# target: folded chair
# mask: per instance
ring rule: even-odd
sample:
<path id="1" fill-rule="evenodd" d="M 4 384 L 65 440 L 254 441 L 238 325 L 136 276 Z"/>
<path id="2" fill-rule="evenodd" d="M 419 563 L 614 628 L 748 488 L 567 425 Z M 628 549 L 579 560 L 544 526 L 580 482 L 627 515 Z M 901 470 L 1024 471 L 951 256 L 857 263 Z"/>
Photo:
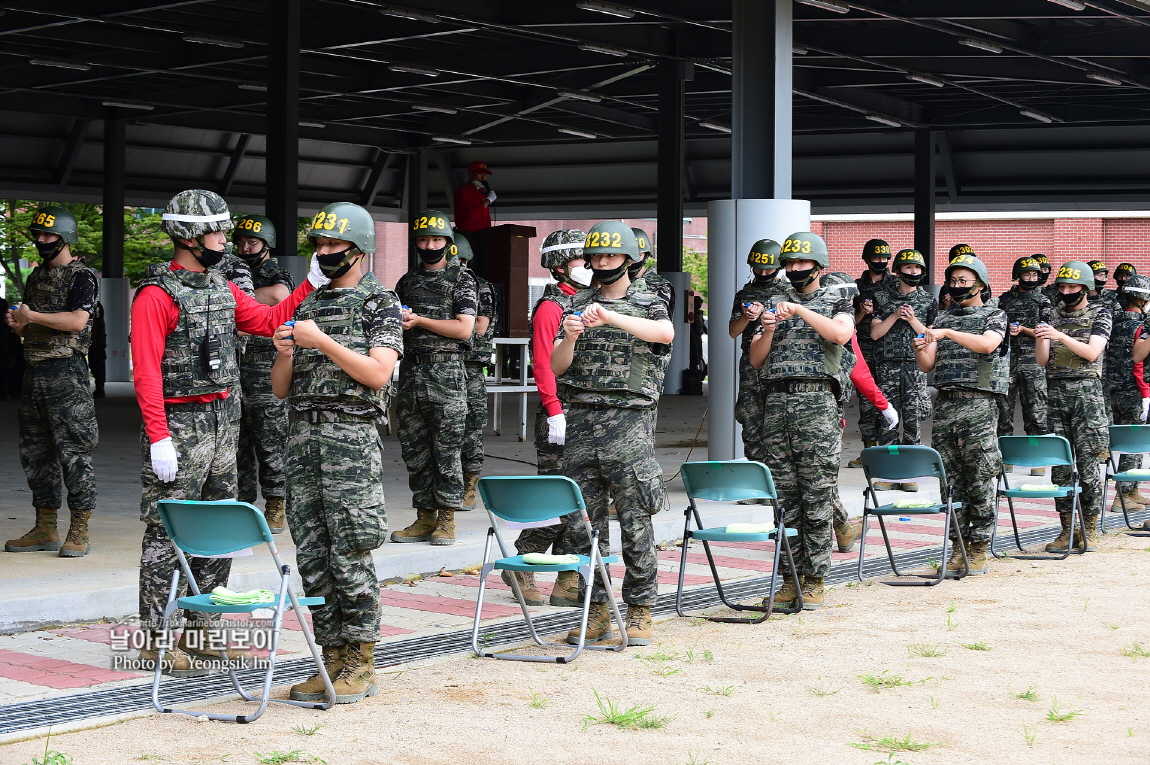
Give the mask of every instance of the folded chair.
<path id="1" fill-rule="evenodd" d="M 225 715 L 165 707 L 160 702 L 159 693 L 166 642 L 161 640 L 152 688 L 152 704 L 157 711 L 241 723 L 253 722 L 263 714 L 270 701 L 313 709 L 329 709 L 334 702 L 335 694 L 323 665 L 322 656 L 300 606 L 324 605 L 323 597 L 297 597 L 290 586 L 290 566 L 283 563 L 262 511 L 250 504 L 233 500 L 205 501 L 161 500 L 157 503 L 159 515 L 174 546 L 179 566 L 173 573 L 169 597 L 164 610 L 162 629 L 167 636 L 170 617 L 179 608 L 205 613 L 250 613 L 256 610 L 271 609 L 273 613 L 273 624 L 269 647 L 268 665 L 260 695 L 253 695 L 243 688 L 225 650 L 220 651 L 222 665 L 227 667 L 233 687 L 245 701 L 258 702 L 258 708 L 250 715 Z M 254 547 L 265 543 L 281 578 L 275 602 L 246 605 L 217 605 L 212 602 L 210 594 L 202 594 L 184 555 L 205 556 L 223 555 Z M 320 676 L 324 678 L 328 699 L 323 703 L 270 699 L 283 615 L 289 607 L 296 615 Z M 176 598 L 181 570 L 188 581 L 192 596 Z"/>
<path id="2" fill-rule="evenodd" d="M 785 528 L 771 473 L 761 462 L 739 461 L 688 462 L 681 465 L 681 476 L 688 496 L 683 535 L 682 553 L 676 597 L 676 612 L 683 618 L 682 599 L 689 541 L 696 538 L 702 542 L 720 600 L 729 609 L 762 613 L 758 618 L 707 617 L 710 621 L 730 623 L 758 624 L 769 618 L 772 612 L 795 613 L 802 610 L 801 591 L 793 608 L 774 608 L 774 598 L 782 550 L 786 552 L 788 569 L 797 583 L 798 576 L 788 539 L 797 535 L 797 531 Z M 725 595 L 709 542 L 764 542 L 775 541 L 773 566 L 767 593 L 767 606 L 745 605 L 730 602 Z M 771 509 L 775 528 L 769 531 L 748 533 L 728 533 L 725 527 L 705 528 L 696 504 L 697 500 L 732 502 L 747 499 L 766 499 Z M 696 524 L 697 529 L 691 529 L 692 521 Z"/>
<path id="3" fill-rule="evenodd" d="M 1032 436 L 1000 436 L 998 441 L 1004 465 L 1012 465 L 1024 467 L 1069 466 L 1072 472 L 1071 486 L 1060 486 L 1052 490 L 1027 490 L 1009 488 L 1009 477 L 1004 468 L 1000 473 L 1000 483 L 996 493 L 996 518 L 990 546 L 991 552 L 998 558 L 1006 557 L 995 550 L 999 512 L 1002 498 L 1006 498 L 1010 514 L 1016 546 L 1019 551 L 1024 551 L 1020 539 L 1015 510 L 1013 504 L 1013 499 L 1056 498 L 1073 496 L 1071 519 L 1071 529 L 1080 524 L 1083 540 L 1085 536 L 1085 523 L 1082 518 L 1080 506 L 1080 478 L 1074 459 L 1073 449 L 1066 438 L 1052 434 Z M 1074 547 L 1072 543 L 1064 554 L 1023 556 L 1013 554 L 1009 557 L 1028 560 L 1061 560 L 1067 558 Z"/>
<path id="4" fill-rule="evenodd" d="M 477 488 L 491 522 L 486 539 L 472 634 L 472 649 L 478 657 L 509 660 L 556 663 L 572 663 L 584 649 L 622 651 L 628 644 L 625 623 L 614 595 L 606 564 L 619 561 L 617 556 L 601 557 L 598 545 L 598 534 L 590 524 L 581 492 L 576 482 L 562 476 L 540 476 L 486 477 L 480 479 Z M 580 624 L 580 638 L 575 650 L 567 655 L 540 656 L 494 653 L 482 649 L 479 644 L 479 630 L 487 578 L 494 569 L 515 572 L 546 572 L 577 571 L 583 578 L 585 585 Z M 582 515 L 591 543 L 590 556 L 578 556 L 578 562 L 552 565 L 526 563 L 520 555 L 509 556 L 507 547 L 499 531 L 497 519 L 518 523 L 534 523 L 559 518 L 576 510 Z M 593 575 L 599 575 L 609 598 L 609 605 L 622 637 L 619 646 L 593 646 L 584 644 L 591 599 Z M 532 639 L 539 646 L 554 647 L 539 637 L 521 590 L 517 577 L 513 575 L 509 579 Z M 497 542 L 503 557 L 491 561 L 492 539 Z"/>
<path id="5" fill-rule="evenodd" d="M 1110 425 L 1109 430 L 1109 446 L 1110 454 L 1107 463 L 1104 487 L 1102 513 L 1100 517 L 1101 529 L 1105 532 L 1105 518 L 1107 510 L 1107 491 L 1109 482 L 1113 480 L 1126 525 L 1131 529 L 1142 530 L 1143 526 L 1138 526 L 1131 523 L 1122 490 L 1122 483 L 1133 483 L 1136 489 L 1138 482 L 1150 480 L 1150 475 L 1141 475 L 1118 471 L 1118 461 L 1117 453 L 1130 454 L 1141 454 L 1150 452 L 1150 425 Z"/>
<path id="6" fill-rule="evenodd" d="M 946 566 L 949 555 L 949 530 L 954 530 L 964 562 L 964 570 L 956 579 L 965 577 L 969 569 L 969 562 L 955 511 L 962 503 L 953 503 L 953 488 L 947 479 L 941 456 L 932 448 L 915 445 L 890 445 L 865 448 L 861 453 L 861 460 L 867 487 L 864 491 L 863 525 L 861 534 L 857 578 L 863 580 L 863 567 L 869 520 L 872 516 L 878 519 L 892 570 L 896 576 L 903 577 L 896 564 L 884 519 L 889 516 L 920 515 L 944 515 L 942 560 L 936 577 L 929 581 L 886 581 L 882 583 L 894 586 L 935 586 L 946 577 Z M 943 502 L 923 507 L 897 507 L 893 504 L 879 504 L 873 485 L 874 481 L 900 482 L 919 477 L 937 478 Z"/>

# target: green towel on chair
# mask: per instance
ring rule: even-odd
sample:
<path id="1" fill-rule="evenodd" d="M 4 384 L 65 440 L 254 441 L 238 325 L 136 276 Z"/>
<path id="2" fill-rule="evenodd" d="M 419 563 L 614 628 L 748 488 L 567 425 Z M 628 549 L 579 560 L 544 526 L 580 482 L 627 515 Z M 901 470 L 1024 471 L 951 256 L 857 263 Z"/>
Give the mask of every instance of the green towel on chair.
<path id="1" fill-rule="evenodd" d="M 771 521 L 764 523 L 736 523 L 728 524 L 725 529 L 726 533 L 737 534 L 759 534 L 768 533 L 774 530 L 774 525 Z"/>
<path id="2" fill-rule="evenodd" d="M 927 508 L 939 504 L 929 499 L 923 498 L 907 498 L 903 497 L 896 500 L 892 503 L 894 507 L 902 509 Z"/>
<path id="3" fill-rule="evenodd" d="M 230 590 L 224 587 L 216 587 L 210 594 L 212 603 L 218 605 L 250 605 L 266 603 L 271 603 L 275 601 L 275 594 L 269 590 L 262 589 L 239 593 Z"/>
<path id="4" fill-rule="evenodd" d="M 522 556 L 523 562 L 532 565 L 558 565 L 579 563 L 580 559 L 578 555 L 572 554 L 556 555 L 540 553 L 529 553 Z"/>
<path id="5" fill-rule="evenodd" d="M 1059 486 L 1052 484 L 1024 484 L 1019 487 L 1022 491 L 1043 492 L 1047 492 L 1059 490 Z"/>
<path id="6" fill-rule="evenodd" d="M 1136 468 L 1125 471 L 1127 473 L 1131 475 L 1143 475 L 1150 476 L 1150 469 L 1142 468 Z"/>

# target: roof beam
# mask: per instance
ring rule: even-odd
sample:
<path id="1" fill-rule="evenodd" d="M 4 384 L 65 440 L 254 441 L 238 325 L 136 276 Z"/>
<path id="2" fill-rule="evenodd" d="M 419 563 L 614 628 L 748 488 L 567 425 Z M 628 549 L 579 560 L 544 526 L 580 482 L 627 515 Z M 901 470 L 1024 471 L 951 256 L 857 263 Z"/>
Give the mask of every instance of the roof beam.
<path id="1" fill-rule="evenodd" d="M 74 122 L 71 132 L 66 142 L 56 173 L 56 185 L 63 187 L 68 185 L 79 151 L 82 147 L 91 123 L 89 119 L 78 118 Z"/>
<path id="2" fill-rule="evenodd" d="M 226 195 L 230 192 L 237 170 L 245 155 L 252 134 L 244 133 L 240 133 L 237 138 L 236 144 L 233 149 L 223 176 L 219 184 L 219 194 Z"/>

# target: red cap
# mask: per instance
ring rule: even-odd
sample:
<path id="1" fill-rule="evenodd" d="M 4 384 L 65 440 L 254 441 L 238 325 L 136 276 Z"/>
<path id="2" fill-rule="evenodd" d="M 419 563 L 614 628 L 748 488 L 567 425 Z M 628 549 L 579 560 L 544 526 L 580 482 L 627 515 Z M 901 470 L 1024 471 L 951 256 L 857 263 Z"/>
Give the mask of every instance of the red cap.
<path id="1" fill-rule="evenodd" d="M 469 172 L 493 174 L 491 170 L 487 167 L 485 163 L 481 161 L 473 161 L 468 165 L 467 170 Z"/>

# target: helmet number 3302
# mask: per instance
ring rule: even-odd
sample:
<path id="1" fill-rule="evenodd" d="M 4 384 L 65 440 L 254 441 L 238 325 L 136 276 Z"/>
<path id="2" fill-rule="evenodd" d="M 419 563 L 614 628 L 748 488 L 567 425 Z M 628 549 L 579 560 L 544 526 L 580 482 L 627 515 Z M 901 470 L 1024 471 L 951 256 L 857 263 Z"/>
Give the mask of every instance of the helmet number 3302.
<path id="1" fill-rule="evenodd" d="M 782 248 L 782 253 L 792 253 L 809 254 L 811 251 L 811 242 L 802 240 L 792 239 L 787 239 Z"/>
<path id="2" fill-rule="evenodd" d="M 341 234 L 345 232 L 349 224 L 348 218 L 339 218 L 333 213 L 326 213 L 322 211 L 315 216 L 312 225 L 312 229 L 315 230 L 321 229 L 326 230 L 336 230 Z"/>

